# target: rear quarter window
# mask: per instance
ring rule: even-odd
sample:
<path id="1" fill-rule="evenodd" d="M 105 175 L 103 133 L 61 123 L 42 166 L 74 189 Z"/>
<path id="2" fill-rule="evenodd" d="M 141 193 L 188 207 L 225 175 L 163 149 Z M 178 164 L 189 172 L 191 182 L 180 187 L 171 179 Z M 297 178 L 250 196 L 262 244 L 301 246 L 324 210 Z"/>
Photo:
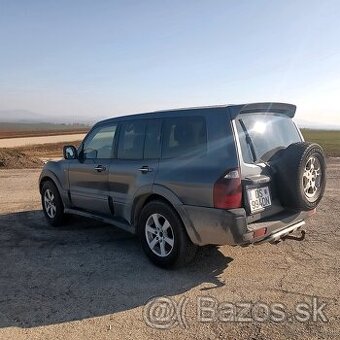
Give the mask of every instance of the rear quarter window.
<path id="1" fill-rule="evenodd" d="M 165 122 L 164 129 L 162 154 L 162 158 L 170 158 L 193 155 L 199 153 L 205 152 L 207 148 L 207 138 L 206 123 L 204 117 L 192 117 L 188 116 L 184 117 L 167 119 Z"/>

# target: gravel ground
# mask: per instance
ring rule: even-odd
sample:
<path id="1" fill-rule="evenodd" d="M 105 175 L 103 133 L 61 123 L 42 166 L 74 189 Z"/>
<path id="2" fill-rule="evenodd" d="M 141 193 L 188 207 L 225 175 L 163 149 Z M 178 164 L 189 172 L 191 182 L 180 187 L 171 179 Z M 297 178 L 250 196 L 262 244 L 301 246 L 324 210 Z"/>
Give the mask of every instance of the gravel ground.
<path id="1" fill-rule="evenodd" d="M 306 240 L 299 242 L 290 240 L 274 245 L 265 244 L 257 247 L 203 247 L 196 260 L 189 267 L 174 271 L 166 271 L 155 267 L 147 261 L 142 253 L 137 239 L 118 229 L 85 219 L 73 218 L 62 228 L 55 229 L 46 224 L 40 208 L 39 194 L 37 190 L 39 170 L 0 170 L 0 339 L 147 339 L 151 338 L 244 339 L 340 339 L 340 260 L 340 159 L 330 159 L 328 167 L 328 188 L 317 213 L 307 224 Z M 299 303 L 306 303 L 303 309 L 316 304 L 323 313 L 315 313 L 316 321 L 311 317 L 309 321 L 298 319 L 295 309 Z M 255 321 L 249 322 L 250 312 L 239 306 L 236 311 L 238 316 L 244 318 L 243 322 L 231 322 L 231 304 L 248 303 L 246 309 L 252 306 L 253 317 Z M 274 304 L 284 304 L 286 319 L 274 320 Z M 155 303 L 149 302 L 152 297 L 168 296 L 156 309 Z M 214 311 L 202 313 L 209 305 Z M 173 315 L 173 319 L 168 320 L 166 315 Z M 265 303 L 273 313 L 268 313 Z M 327 323 L 322 320 L 323 315 L 327 318 Z M 241 308 L 247 314 L 241 315 Z M 308 318 L 305 313 L 299 315 Z"/>

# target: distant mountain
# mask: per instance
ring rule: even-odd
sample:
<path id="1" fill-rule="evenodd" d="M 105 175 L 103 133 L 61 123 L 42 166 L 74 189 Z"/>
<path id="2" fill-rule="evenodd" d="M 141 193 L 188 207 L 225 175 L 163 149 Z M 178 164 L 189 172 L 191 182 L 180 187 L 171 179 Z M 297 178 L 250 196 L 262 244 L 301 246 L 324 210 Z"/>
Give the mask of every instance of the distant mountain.
<path id="1" fill-rule="evenodd" d="M 49 121 L 48 117 L 42 114 L 37 113 L 26 110 L 0 110 L 0 121 L 3 122 L 27 123 L 32 123 Z"/>
<path id="2" fill-rule="evenodd" d="M 59 131 L 78 130 L 82 130 L 87 131 L 91 126 L 87 124 L 59 123 L 49 123 L 43 122 L 45 123 L 35 122 L 37 123 L 29 122 L 31 123 L 23 122 L 0 122 L 0 135 L 2 131 L 9 132 L 14 132 L 12 131 L 20 132 L 27 131 L 31 132 L 38 131 Z"/>
<path id="3" fill-rule="evenodd" d="M 320 123 L 312 122 L 307 120 L 295 119 L 295 121 L 299 128 L 313 129 L 326 130 L 340 130 L 340 125 L 328 123 Z"/>
<path id="4" fill-rule="evenodd" d="M 102 119 L 102 117 L 98 116 L 96 118 L 90 117 L 80 119 L 75 115 L 64 116 L 60 115 L 52 116 L 34 112 L 26 110 L 0 110 L 0 124 L 5 122 L 10 123 L 37 124 L 41 123 L 62 124 L 64 123 L 69 124 L 78 124 L 87 126 L 92 124 L 97 121 Z M 333 124 L 329 123 L 318 123 L 300 119 L 294 119 L 296 123 L 300 128 L 315 129 L 336 130 L 340 130 L 340 125 Z"/>
<path id="5" fill-rule="evenodd" d="M 38 124 L 42 123 L 53 124 L 69 124 L 89 126 L 102 119 L 101 116 L 83 117 L 81 115 L 73 114 L 53 114 L 55 115 L 47 114 L 43 114 L 34 112 L 27 110 L 0 110 L 0 124 L 6 123 L 29 124 Z M 104 119 L 106 117 L 103 115 Z"/>

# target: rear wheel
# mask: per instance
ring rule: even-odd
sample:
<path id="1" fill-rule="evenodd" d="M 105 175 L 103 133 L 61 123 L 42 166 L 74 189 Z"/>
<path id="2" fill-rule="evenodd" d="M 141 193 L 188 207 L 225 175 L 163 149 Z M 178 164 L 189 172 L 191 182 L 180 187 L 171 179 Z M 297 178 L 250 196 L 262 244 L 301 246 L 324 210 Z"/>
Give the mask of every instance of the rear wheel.
<path id="1" fill-rule="evenodd" d="M 64 212 L 64 207 L 58 190 L 56 186 L 50 181 L 48 181 L 43 184 L 42 189 L 41 197 L 43 210 L 45 216 L 49 223 L 54 226 L 60 226 L 64 220 L 65 215 Z"/>
<path id="2" fill-rule="evenodd" d="M 141 213 L 139 221 L 139 235 L 143 250 L 151 261 L 158 266 L 166 268 L 171 267 L 178 267 L 189 263 L 195 256 L 197 248 L 190 240 L 185 230 L 183 223 L 174 209 L 164 202 L 158 201 L 152 201 L 145 206 Z"/>

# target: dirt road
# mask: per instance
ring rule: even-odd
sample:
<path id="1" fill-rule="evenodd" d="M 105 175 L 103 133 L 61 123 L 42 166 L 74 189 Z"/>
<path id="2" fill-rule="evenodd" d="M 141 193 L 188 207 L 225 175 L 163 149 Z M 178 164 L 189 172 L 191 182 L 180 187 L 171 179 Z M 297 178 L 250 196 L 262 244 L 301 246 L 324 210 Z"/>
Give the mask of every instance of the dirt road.
<path id="1" fill-rule="evenodd" d="M 47 144 L 63 142 L 70 142 L 82 140 L 86 134 L 64 134 L 62 135 L 46 136 L 32 137 L 28 137 L 10 138 L 0 139 L 0 148 L 11 148 L 24 146 L 28 145 L 32 145 Z"/>
<path id="2" fill-rule="evenodd" d="M 328 166 L 328 185 L 326 195 L 317 213 L 307 224 L 306 239 L 302 242 L 288 240 L 275 246 L 267 244 L 261 246 L 244 248 L 222 247 L 209 247 L 202 249 L 196 261 L 186 268 L 175 271 L 165 271 L 151 265 L 142 254 L 137 240 L 126 233 L 112 227 L 88 220 L 74 219 L 60 229 L 55 229 L 47 225 L 41 212 L 37 184 L 39 170 L 2 170 L 0 174 L 0 339 L 146 339 L 150 338 L 247 339 L 340 339 L 340 199 L 340 160 L 333 159 Z M 227 315 L 222 313 L 231 303 L 251 303 L 254 322 L 249 322 L 249 310 L 244 316 L 244 322 L 227 321 Z M 329 322 L 324 322 L 316 311 L 317 321 L 297 321 L 295 307 L 302 302 L 319 307 Z M 265 307 L 272 309 L 274 303 L 283 304 L 287 319 L 274 322 Z M 162 307 L 152 309 L 149 298 L 167 295 L 173 302 L 164 299 Z M 172 310 L 174 322 L 167 322 L 164 305 Z M 156 328 L 162 315 L 164 330 Z M 218 313 L 213 303 L 221 307 Z M 202 312 L 206 319 L 202 322 Z"/>

